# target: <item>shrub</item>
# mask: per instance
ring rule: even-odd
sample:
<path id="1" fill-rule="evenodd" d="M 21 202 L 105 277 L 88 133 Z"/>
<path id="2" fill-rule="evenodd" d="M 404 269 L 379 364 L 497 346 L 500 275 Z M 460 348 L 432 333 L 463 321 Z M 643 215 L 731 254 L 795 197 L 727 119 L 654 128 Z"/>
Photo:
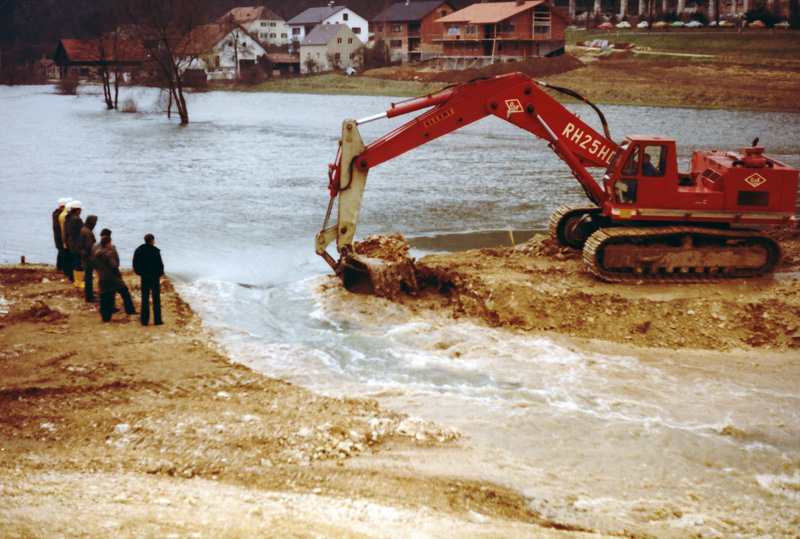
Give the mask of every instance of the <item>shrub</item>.
<path id="1" fill-rule="evenodd" d="M 58 80 L 57 87 L 58 93 L 62 95 L 72 95 L 77 96 L 77 91 L 79 83 L 76 78 L 63 78 Z"/>

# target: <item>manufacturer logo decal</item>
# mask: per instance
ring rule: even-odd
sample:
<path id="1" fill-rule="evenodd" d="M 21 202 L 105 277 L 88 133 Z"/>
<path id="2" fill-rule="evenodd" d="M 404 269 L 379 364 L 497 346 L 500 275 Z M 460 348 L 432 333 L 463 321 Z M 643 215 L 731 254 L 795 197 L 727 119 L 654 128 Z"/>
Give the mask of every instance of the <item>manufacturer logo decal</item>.
<path id="1" fill-rule="evenodd" d="M 756 173 L 744 179 L 744 181 L 755 188 L 761 185 L 767 181 L 764 177 L 757 173 Z"/>
<path id="2" fill-rule="evenodd" d="M 431 126 L 443 120 L 444 119 L 454 115 L 454 111 L 451 107 L 450 109 L 444 111 L 424 121 L 424 125 L 426 128 Z"/>
<path id="3" fill-rule="evenodd" d="M 523 108 L 520 101 L 517 99 L 513 99 L 511 100 L 506 100 L 505 102 L 507 106 L 508 110 L 508 114 L 519 113 L 523 112 Z"/>

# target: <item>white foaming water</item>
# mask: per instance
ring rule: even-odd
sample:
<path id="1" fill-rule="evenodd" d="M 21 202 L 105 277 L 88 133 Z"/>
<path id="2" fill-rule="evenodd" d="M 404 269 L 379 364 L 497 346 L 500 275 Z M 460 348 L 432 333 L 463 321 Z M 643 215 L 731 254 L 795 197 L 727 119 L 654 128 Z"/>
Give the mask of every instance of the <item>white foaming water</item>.
<path id="1" fill-rule="evenodd" d="M 800 490 L 800 360 L 763 352 L 687 354 L 588 345 L 410 312 L 383 299 L 348 295 L 328 285 L 330 269 L 314 254 L 313 235 L 320 230 L 327 202 L 327 163 L 333 159 L 344 117 L 364 117 L 388 108 L 391 98 L 214 92 L 190 96 L 191 125 L 181 128 L 160 115 L 108 113 L 99 96 L 60 97 L 47 87 L 0 87 L 0 172 L 5 204 L 0 216 L 0 262 L 55 262 L 49 222 L 56 199 L 66 196 L 82 199 L 87 214 L 97 214 L 99 228 L 111 228 L 125 267 L 145 233 L 152 232 L 180 292 L 234 358 L 269 375 L 333 395 L 377 398 L 383 406 L 461 429 L 468 452 L 452 466 L 467 474 L 513 487 L 529 497 L 531 507 L 562 524 L 590 530 L 664 538 L 689 537 L 796 538 L 800 523 L 797 494 Z M 357 236 L 401 231 L 418 250 L 441 251 L 489 246 L 513 233 L 545 230 L 549 215 L 558 205 L 585 200 L 580 186 L 544 143 L 492 118 L 465 128 L 373 170 L 366 191 Z M 615 140 L 630 131 L 676 137 L 683 169 L 693 148 L 740 149 L 758 135 L 772 157 L 800 167 L 800 114 L 605 107 Z M 400 124 L 401 119 L 364 125 L 365 138 L 372 140 Z M 157 94 L 141 88 L 131 92 L 141 110 L 149 110 Z"/>
<path id="2" fill-rule="evenodd" d="M 788 536 L 795 513 L 795 476 L 782 472 L 800 464 L 800 392 L 788 385 L 765 392 L 747 358 L 735 356 L 698 361 L 655 352 L 644 357 L 616 351 L 588 351 L 569 343 L 459 320 L 420 316 L 381 298 L 355 296 L 320 285 L 325 281 L 317 278 L 288 286 L 263 289 L 199 282 L 183 286 L 180 292 L 196 307 L 233 357 L 269 375 L 334 396 L 375 398 L 388 407 L 455 427 L 464 432 L 475 454 L 457 467 L 526 493 L 535 509 L 565 525 L 616 533 L 647 533 L 660 538 L 698 534 L 722 537 L 758 537 L 750 526 L 772 522 L 772 537 Z M 797 373 L 797 366 L 778 365 Z"/>

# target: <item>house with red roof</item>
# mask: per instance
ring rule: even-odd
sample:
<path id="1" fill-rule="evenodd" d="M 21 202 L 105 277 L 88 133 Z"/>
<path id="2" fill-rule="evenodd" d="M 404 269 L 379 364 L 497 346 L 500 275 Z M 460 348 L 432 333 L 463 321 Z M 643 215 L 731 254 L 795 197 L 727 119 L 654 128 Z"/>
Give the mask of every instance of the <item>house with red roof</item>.
<path id="1" fill-rule="evenodd" d="M 218 19 L 217 23 L 235 23 L 240 25 L 264 45 L 281 45 L 289 43 L 289 27 L 284 19 L 265 6 L 257 6 L 253 7 L 235 7 Z"/>
<path id="2" fill-rule="evenodd" d="M 209 24 L 195 27 L 188 37 L 186 46 L 182 48 L 182 52 L 189 61 L 187 69 L 203 69 L 207 74 L 209 79 L 235 79 L 244 71 L 255 67 L 259 58 L 268 53 L 255 37 L 237 24 Z"/>
<path id="3" fill-rule="evenodd" d="M 138 71 L 150 56 L 138 41 L 124 39 L 61 39 L 53 58 L 59 70 L 59 77 L 64 78 L 74 76 L 79 77 L 92 76 L 96 75 L 99 69 L 104 67 L 111 72 L 117 71 L 128 76 L 133 72 Z"/>
<path id="4" fill-rule="evenodd" d="M 371 21 L 374 31 L 374 38 L 376 42 L 383 41 L 388 49 L 392 61 L 415 62 L 423 61 L 442 55 L 442 45 L 441 36 L 445 25 L 435 21 L 454 12 L 448 2 L 440 0 L 424 1 L 412 1 L 408 0 L 391 5 L 379 14 Z"/>
<path id="5" fill-rule="evenodd" d="M 498 62 L 517 61 L 533 57 L 560 55 L 564 53 L 566 26 L 569 21 L 568 16 L 544 0 L 517 0 L 507 2 L 477 3 L 436 20 L 444 29 L 440 39 L 445 67 L 452 69 L 480 67 Z"/>

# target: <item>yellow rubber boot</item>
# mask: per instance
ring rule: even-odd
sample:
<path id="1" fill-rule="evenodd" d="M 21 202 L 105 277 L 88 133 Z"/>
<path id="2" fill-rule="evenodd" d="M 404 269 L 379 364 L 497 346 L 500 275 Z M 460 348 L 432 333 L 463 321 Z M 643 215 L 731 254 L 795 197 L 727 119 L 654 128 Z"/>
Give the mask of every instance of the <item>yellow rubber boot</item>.
<path id="1" fill-rule="evenodd" d="M 76 288 L 83 289 L 85 288 L 84 271 L 79 271 L 75 270 L 73 271 L 74 281 L 74 285 Z"/>

